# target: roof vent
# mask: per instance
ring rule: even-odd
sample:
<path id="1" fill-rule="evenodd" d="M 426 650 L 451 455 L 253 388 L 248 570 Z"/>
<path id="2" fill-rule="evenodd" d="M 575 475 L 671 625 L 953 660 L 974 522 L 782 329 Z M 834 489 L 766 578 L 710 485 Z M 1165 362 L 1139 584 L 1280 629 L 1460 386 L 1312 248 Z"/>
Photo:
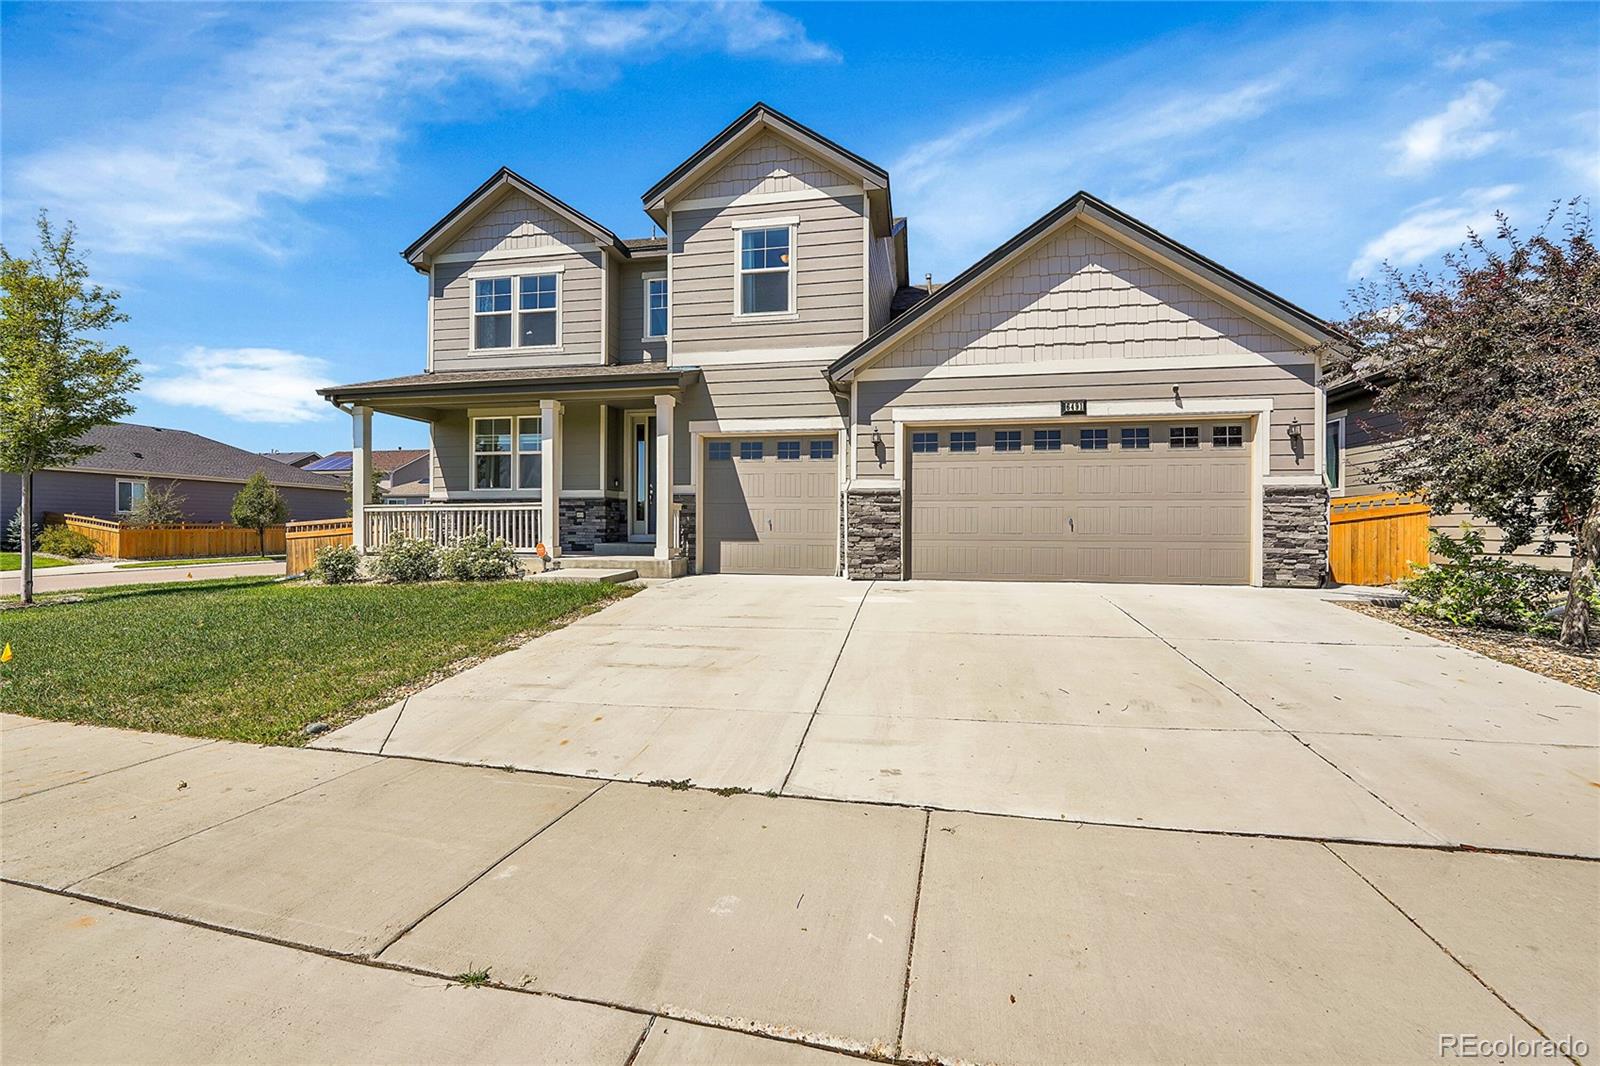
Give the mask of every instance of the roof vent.
<path id="1" fill-rule="evenodd" d="M 143 454 L 137 451 L 131 453 L 134 458 L 143 459 Z"/>

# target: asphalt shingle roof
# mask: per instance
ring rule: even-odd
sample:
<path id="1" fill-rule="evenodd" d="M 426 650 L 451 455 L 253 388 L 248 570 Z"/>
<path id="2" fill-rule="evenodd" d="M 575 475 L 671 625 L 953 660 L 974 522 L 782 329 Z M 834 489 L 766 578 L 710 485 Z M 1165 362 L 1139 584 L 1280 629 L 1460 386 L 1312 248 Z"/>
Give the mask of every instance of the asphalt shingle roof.
<path id="1" fill-rule="evenodd" d="M 331 478 L 268 459 L 254 453 L 187 431 L 127 423 L 116 423 L 92 429 L 80 439 L 100 450 L 62 469 L 105 471 L 146 476 L 191 477 L 243 482 L 259 470 L 272 485 L 328 489 Z"/>

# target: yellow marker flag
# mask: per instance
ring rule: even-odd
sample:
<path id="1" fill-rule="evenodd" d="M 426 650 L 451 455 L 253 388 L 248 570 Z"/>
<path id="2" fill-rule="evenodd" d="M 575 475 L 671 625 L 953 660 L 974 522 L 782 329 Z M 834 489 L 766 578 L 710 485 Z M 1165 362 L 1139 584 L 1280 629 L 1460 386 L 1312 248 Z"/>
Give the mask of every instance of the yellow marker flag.
<path id="1" fill-rule="evenodd" d="M 11 646 L 8 641 L 0 652 L 0 663 L 8 662 L 12 660 L 13 654 Z"/>

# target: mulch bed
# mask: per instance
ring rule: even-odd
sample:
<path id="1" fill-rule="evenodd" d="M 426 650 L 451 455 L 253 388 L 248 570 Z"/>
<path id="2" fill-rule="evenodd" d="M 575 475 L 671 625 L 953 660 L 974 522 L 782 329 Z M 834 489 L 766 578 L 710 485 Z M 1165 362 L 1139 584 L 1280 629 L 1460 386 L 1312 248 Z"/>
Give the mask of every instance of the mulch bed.
<path id="1" fill-rule="evenodd" d="M 1600 692 L 1600 648 L 1591 647 L 1588 651 L 1563 646 L 1551 638 L 1532 636 L 1514 631 L 1457 627 L 1417 617 L 1397 608 L 1347 601 L 1341 606 L 1448 642 L 1505 663 L 1594 692 Z"/>

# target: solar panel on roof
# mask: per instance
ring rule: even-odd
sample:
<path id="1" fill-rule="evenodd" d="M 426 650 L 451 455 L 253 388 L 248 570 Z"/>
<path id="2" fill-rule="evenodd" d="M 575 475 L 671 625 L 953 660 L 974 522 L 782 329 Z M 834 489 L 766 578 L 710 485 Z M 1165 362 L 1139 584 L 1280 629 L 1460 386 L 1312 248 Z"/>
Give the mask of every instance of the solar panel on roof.
<path id="1" fill-rule="evenodd" d="M 343 471 L 352 469 L 352 457 L 335 455 L 327 457 L 307 465 L 304 469 L 322 472 Z"/>

